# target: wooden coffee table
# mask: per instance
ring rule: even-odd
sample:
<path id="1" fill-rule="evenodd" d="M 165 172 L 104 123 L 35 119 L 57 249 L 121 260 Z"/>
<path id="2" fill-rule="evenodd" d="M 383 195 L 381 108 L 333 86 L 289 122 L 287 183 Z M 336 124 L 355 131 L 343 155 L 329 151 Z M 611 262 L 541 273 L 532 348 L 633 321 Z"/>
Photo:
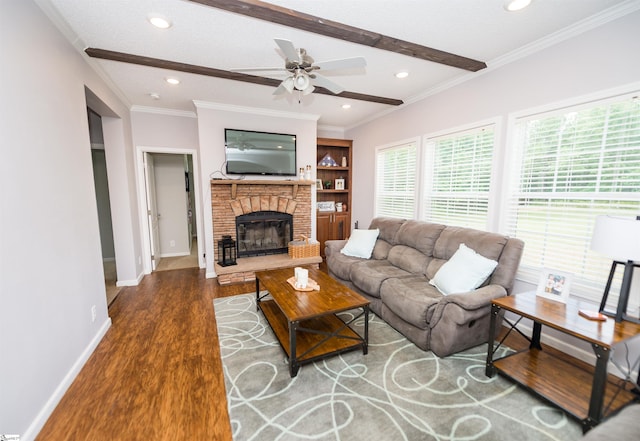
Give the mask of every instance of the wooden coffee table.
<path id="1" fill-rule="evenodd" d="M 262 311 L 287 355 L 289 360 L 289 369 L 291 377 L 295 377 L 301 365 L 344 352 L 360 348 L 366 356 L 368 349 L 368 329 L 369 301 L 320 270 L 309 268 L 309 277 L 319 283 L 320 291 L 297 291 L 286 281 L 295 274 L 293 268 L 256 272 L 256 295 L 257 307 Z M 364 317 L 364 335 L 360 335 L 349 326 L 361 317 Z M 335 314 L 348 310 L 360 310 L 356 316 L 345 322 Z M 261 289 L 269 292 L 260 296 Z"/>

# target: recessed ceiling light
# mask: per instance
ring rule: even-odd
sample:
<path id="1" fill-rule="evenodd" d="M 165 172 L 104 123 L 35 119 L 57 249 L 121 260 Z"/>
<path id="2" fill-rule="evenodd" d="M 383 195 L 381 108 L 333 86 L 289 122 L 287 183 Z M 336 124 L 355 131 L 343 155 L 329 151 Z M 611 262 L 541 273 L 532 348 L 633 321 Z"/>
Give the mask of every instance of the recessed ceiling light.
<path id="1" fill-rule="evenodd" d="M 341 107 L 346 110 L 351 108 L 351 105 L 349 104 L 343 104 Z"/>
<path id="2" fill-rule="evenodd" d="M 531 4 L 532 0 L 506 0 L 504 6 L 504 8 L 508 11 L 512 12 L 521 10 L 525 8 Z"/>
<path id="3" fill-rule="evenodd" d="M 403 71 L 396 73 L 395 76 L 400 79 L 402 79 L 408 77 L 409 73 L 405 71 Z"/>
<path id="4" fill-rule="evenodd" d="M 166 82 L 172 85 L 176 85 L 180 84 L 180 80 L 176 78 L 168 77 L 167 79 L 166 77 Z"/>
<path id="5" fill-rule="evenodd" d="M 161 99 L 160 98 L 160 95 L 157 93 L 150 93 L 149 95 L 152 99 L 157 100 Z"/>
<path id="6" fill-rule="evenodd" d="M 150 23 L 157 27 L 161 29 L 165 29 L 170 28 L 172 24 L 170 20 L 163 16 L 158 14 L 153 13 L 148 16 L 148 19 Z"/>

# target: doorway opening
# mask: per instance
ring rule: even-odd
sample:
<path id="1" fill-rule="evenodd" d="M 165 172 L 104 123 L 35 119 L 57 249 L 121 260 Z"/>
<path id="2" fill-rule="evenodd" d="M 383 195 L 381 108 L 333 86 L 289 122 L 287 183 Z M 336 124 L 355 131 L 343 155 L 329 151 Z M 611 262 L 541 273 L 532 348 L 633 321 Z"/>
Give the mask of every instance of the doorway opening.
<path id="1" fill-rule="evenodd" d="M 145 272 L 202 267 L 199 250 L 200 235 L 197 196 L 197 176 L 194 166 L 194 153 L 177 152 L 164 149 L 149 150 L 139 149 L 139 157 L 142 163 L 142 174 L 144 178 L 144 190 L 143 194 L 145 219 L 142 223 L 145 242 Z"/>
<path id="2" fill-rule="evenodd" d="M 107 305 L 112 304 L 121 289 L 117 285 L 117 277 L 115 251 L 111 210 L 107 171 L 105 149 L 102 127 L 102 117 L 88 106 L 87 110 L 91 149 L 94 181 L 94 186 L 96 197 L 102 255 Z"/>

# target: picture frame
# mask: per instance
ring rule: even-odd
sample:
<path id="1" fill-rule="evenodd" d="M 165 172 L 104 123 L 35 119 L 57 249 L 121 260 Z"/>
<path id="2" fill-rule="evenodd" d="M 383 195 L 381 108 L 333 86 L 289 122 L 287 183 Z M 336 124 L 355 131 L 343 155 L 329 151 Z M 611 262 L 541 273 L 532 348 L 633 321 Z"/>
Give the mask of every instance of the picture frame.
<path id="1" fill-rule="evenodd" d="M 321 202 L 317 202 L 317 210 L 320 212 L 335 212 L 335 201 L 323 201 Z"/>
<path id="2" fill-rule="evenodd" d="M 316 179 L 316 190 L 319 191 L 323 190 L 323 186 L 322 181 L 321 179 Z"/>
<path id="3" fill-rule="evenodd" d="M 565 303 L 569 297 L 573 275 L 569 273 L 549 268 L 543 268 L 540 277 L 536 292 L 537 295 L 554 301 Z"/>
<path id="4" fill-rule="evenodd" d="M 338 190 L 344 190 L 345 188 L 345 180 L 342 178 L 337 178 L 339 179 L 335 179 L 335 189 Z"/>

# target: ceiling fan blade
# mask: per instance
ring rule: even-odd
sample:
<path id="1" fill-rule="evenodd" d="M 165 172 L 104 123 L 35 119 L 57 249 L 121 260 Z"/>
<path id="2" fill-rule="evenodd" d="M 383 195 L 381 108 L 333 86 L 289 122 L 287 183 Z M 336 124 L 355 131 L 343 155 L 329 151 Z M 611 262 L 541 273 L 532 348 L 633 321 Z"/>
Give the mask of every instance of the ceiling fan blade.
<path id="1" fill-rule="evenodd" d="M 282 95 L 288 92 L 287 91 L 287 90 L 282 83 L 274 90 L 273 95 Z"/>
<path id="2" fill-rule="evenodd" d="M 275 90 L 272 95 L 279 95 L 289 92 L 287 93 L 292 93 L 292 92 L 294 88 L 294 81 L 292 76 L 288 76 L 290 77 L 285 78 Z"/>
<path id="3" fill-rule="evenodd" d="M 315 66 L 324 71 L 327 70 L 334 70 L 343 69 L 360 68 L 366 66 L 366 61 L 364 57 L 352 57 L 354 58 L 340 59 L 314 63 L 314 67 Z"/>
<path id="4" fill-rule="evenodd" d="M 338 94 L 342 93 L 345 89 L 341 86 L 336 83 L 317 73 L 314 73 L 313 84 L 316 86 L 322 87 L 337 95 Z"/>
<path id="5" fill-rule="evenodd" d="M 286 69 L 285 69 L 281 67 L 266 67 L 264 68 L 233 68 L 228 70 L 231 72 L 260 72 L 277 71 L 281 71 L 286 72 Z"/>
<path id="6" fill-rule="evenodd" d="M 295 47 L 291 41 L 282 39 L 273 39 L 282 51 L 288 60 L 293 61 L 301 62 L 298 50 Z"/>

